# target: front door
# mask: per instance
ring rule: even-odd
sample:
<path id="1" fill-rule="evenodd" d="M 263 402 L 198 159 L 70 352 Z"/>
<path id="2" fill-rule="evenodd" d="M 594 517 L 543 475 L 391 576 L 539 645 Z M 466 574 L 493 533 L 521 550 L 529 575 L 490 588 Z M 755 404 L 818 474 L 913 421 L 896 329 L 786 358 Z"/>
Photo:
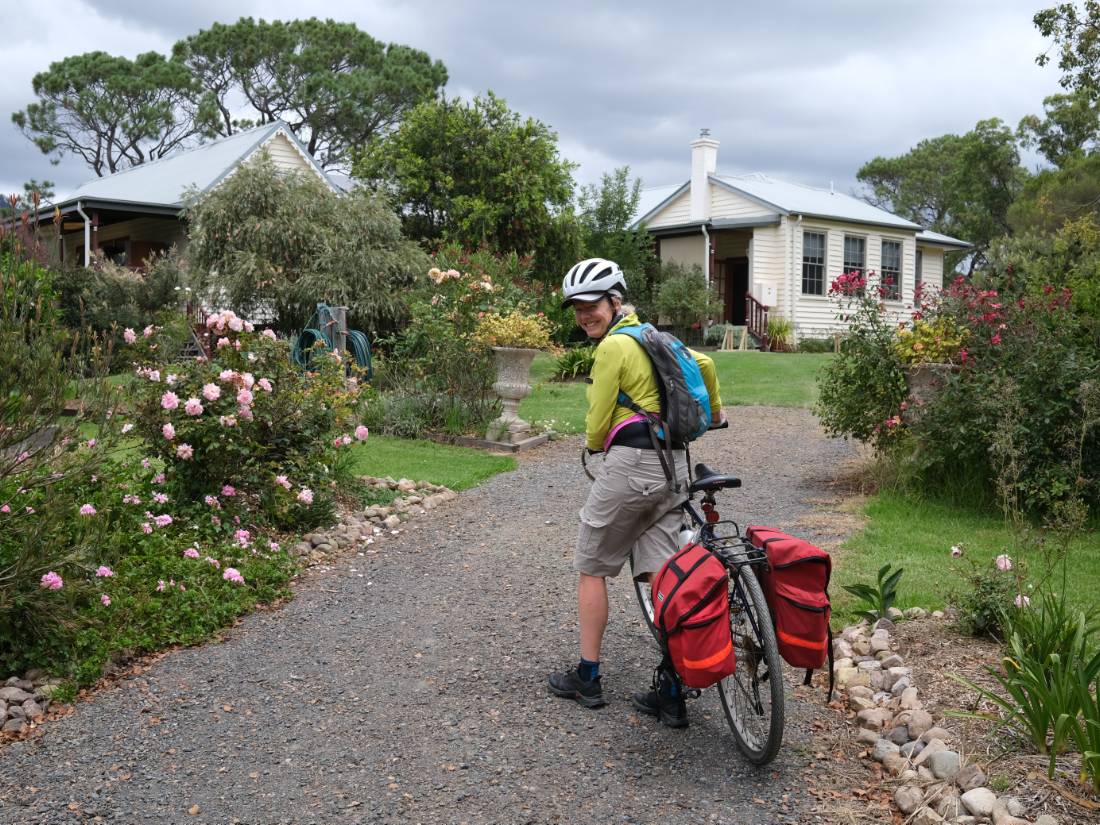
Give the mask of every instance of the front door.
<path id="1" fill-rule="evenodd" d="M 747 257 L 734 257 L 725 259 L 724 273 L 725 285 L 724 294 L 724 320 L 738 327 L 746 324 L 745 305 L 745 297 L 749 287 L 749 269 Z"/>

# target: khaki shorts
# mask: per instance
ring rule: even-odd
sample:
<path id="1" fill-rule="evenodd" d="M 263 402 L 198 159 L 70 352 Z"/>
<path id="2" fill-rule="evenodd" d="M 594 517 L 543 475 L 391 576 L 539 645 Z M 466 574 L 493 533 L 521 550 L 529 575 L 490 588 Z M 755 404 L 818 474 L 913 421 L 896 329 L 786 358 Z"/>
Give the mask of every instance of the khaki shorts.
<path id="1" fill-rule="evenodd" d="M 573 564 L 575 570 L 593 576 L 616 576 L 633 553 L 635 576 L 657 572 L 668 558 L 675 553 L 682 516 L 680 505 L 687 498 L 686 493 L 674 493 L 670 491 L 656 451 L 613 445 L 602 462 L 596 461 L 595 480 L 580 515 L 581 524 Z M 674 451 L 676 474 L 686 485 L 687 469 L 685 451 Z"/>

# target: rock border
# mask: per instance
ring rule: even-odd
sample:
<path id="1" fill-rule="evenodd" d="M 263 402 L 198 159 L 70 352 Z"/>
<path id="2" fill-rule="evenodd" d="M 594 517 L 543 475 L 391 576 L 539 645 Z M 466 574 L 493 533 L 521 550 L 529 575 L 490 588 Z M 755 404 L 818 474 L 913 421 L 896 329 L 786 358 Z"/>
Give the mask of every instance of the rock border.
<path id="1" fill-rule="evenodd" d="M 302 565 L 307 567 L 326 563 L 336 552 L 362 545 L 369 545 L 401 532 L 400 527 L 404 522 L 457 498 L 458 493 L 442 485 L 402 478 L 361 476 L 358 480 L 367 487 L 377 489 L 398 490 L 406 495 L 396 497 L 390 505 L 367 506 L 361 511 L 344 513 L 338 523 L 332 527 L 307 533 L 290 551 L 298 556 Z"/>
<path id="2" fill-rule="evenodd" d="M 834 663 L 833 672 L 837 689 L 846 693 L 846 704 L 855 714 L 859 730 L 855 740 L 867 747 L 863 754 L 881 764 L 884 770 L 901 783 L 892 798 L 908 825 L 977 825 L 982 822 L 997 825 L 1033 825 L 1024 815 L 1023 804 L 1013 796 L 1000 797 L 986 786 L 987 777 L 982 769 L 948 746 L 954 735 L 936 722 L 920 700 L 920 689 L 913 683 L 912 672 L 891 643 L 895 620 L 928 618 L 946 619 L 945 613 L 916 607 L 903 611 L 891 607 L 889 616 L 870 625 L 866 620 L 844 628 L 833 640 Z M 1034 821 L 1034 825 L 1059 825 L 1056 818 L 1046 813 Z"/>

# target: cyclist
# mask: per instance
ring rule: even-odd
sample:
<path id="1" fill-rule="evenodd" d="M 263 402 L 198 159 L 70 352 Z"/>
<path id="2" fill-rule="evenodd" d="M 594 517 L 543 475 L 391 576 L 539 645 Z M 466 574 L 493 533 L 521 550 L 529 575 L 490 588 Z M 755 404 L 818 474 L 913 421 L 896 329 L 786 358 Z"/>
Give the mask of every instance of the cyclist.
<path id="1" fill-rule="evenodd" d="M 597 346 L 587 394 L 586 449 L 589 455 L 603 453 L 604 458 L 580 515 L 580 526 L 573 566 L 578 573 L 578 607 L 580 631 L 580 661 L 577 667 L 549 675 L 550 691 L 593 709 L 606 704 L 601 687 L 600 652 L 608 617 L 607 576 L 616 576 L 633 553 L 634 575 L 651 580 L 677 548 L 681 506 L 687 493 L 672 493 L 646 420 L 618 402 L 620 390 L 646 411 L 660 412 L 659 392 L 650 358 L 640 344 L 628 334 L 609 334 L 616 329 L 640 323 L 632 307 L 622 303 L 627 288 L 621 268 L 612 261 L 592 257 L 573 266 L 563 279 L 563 307 L 572 306 L 577 324 Z M 687 726 L 686 704 L 677 677 L 659 668 L 651 691 L 633 695 L 634 707 L 673 727 Z M 724 420 L 714 363 L 709 357 L 693 351 L 708 390 L 713 421 Z M 681 482 L 687 482 L 686 451 L 674 444 L 674 469 Z"/>

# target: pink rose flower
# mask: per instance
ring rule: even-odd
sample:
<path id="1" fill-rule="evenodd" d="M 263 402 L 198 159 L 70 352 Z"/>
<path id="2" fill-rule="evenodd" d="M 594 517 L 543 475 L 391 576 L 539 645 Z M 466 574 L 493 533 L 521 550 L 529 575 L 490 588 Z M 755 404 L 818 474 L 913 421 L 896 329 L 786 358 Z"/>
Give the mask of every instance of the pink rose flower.
<path id="1" fill-rule="evenodd" d="M 254 421 L 254 415 L 250 407 L 243 405 L 238 408 L 238 414 L 242 420 L 249 421 Z"/>
<path id="2" fill-rule="evenodd" d="M 0 513 L 4 513 L 6 514 L 11 512 L 10 505 L 6 504 L 0 506 Z"/>
<path id="3" fill-rule="evenodd" d="M 246 388 L 239 389 L 236 399 L 238 404 L 245 406 L 251 405 L 253 402 L 253 395 L 250 390 Z"/>
<path id="4" fill-rule="evenodd" d="M 1028 607 L 1031 601 L 1029 597 L 1025 595 L 1021 594 L 1017 594 L 1015 598 L 1014 603 L 1017 608 L 1021 608 Z"/>
<path id="5" fill-rule="evenodd" d="M 228 320 L 227 325 L 231 331 L 241 332 L 244 327 L 243 321 L 238 317 L 234 316 Z"/>
<path id="6" fill-rule="evenodd" d="M 275 332 L 270 329 L 265 329 L 261 334 L 262 336 L 274 341 L 277 337 Z"/>
<path id="7" fill-rule="evenodd" d="M 130 344 L 134 344 L 136 341 L 136 335 L 135 331 L 131 328 L 126 328 L 124 331 L 123 336 L 125 343 Z"/>
<path id="8" fill-rule="evenodd" d="M 310 505 L 313 503 L 313 492 L 308 488 L 302 488 L 297 496 L 297 500 L 303 504 Z"/>
<path id="9" fill-rule="evenodd" d="M 216 559 L 212 557 L 207 556 L 204 560 L 209 564 L 214 567 L 220 569 L 220 562 Z"/>
<path id="10" fill-rule="evenodd" d="M 100 598 L 101 603 L 105 606 L 110 606 L 111 602 L 110 597 L 106 594 L 102 594 Z"/>
<path id="11" fill-rule="evenodd" d="M 142 532 L 145 534 L 152 534 L 153 530 L 152 524 L 148 522 L 144 522 L 141 526 Z"/>
<path id="12" fill-rule="evenodd" d="M 360 441 L 364 441 L 368 439 L 369 433 L 369 429 L 365 426 L 361 424 L 356 427 L 354 433 L 356 439 Z"/>
<path id="13" fill-rule="evenodd" d="M 155 330 L 155 325 L 149 325 L 144 328 L 143 333 L 144 337 L 149 338 L 154 334 Z"/>
<path id="14" fill-rule="evenodd" d="M 209 495 L 204 496 L 204 502 L 209 506 L 216 508 L 220 508 L 220 503 L 216 496 Z"/>
<path id="15" fill-rule="evenodd" d="M 232 486 L 227 484 L 222 487 L 221 494 L 227 497 L 232 497 L 236 495 L 236 489 Z"/>
<path id="16" fill-rule="evenodd" d="M 173 520 L 171 516 L 167 514 L 163 514 L 155 516 L 154 520 L 157 527 L 165 527 L 171 524 Z"/>
<path id="17" fill-rule="evenodd" d="M 224 427 L 235 427 L 237 422 L 235 416 L 227 416 L 223 415 L 219 417 L 219 423 Z"/>
<path id="18" fill-rule="evenodd" d="M 154 589 L 158 592 L 162 592 L 165 588 L 166 584 L 164 580 L 158 580 L 157 587 Z"/>
<path id="19" fill-rule="evenodd" d="M 200 400 L 193 397 L 188 399 L 184 407 L 186 415 L 197 416 L 202 414 L 204 410 L 203 406 Z"/>
<path id="20" fill-rule="evenodd" d="M 266 378 L 261 378 L 257 383 L 260 389 L 268 393 L 271 393 L 273 389 L 271 382 Z"/>
<path id="21" fill-rule="evenodd" d="M 112 577 L 116 574 L 106 565 L 102 565 L 96 569 L 95 575 L 98 577 Z"/>
<path id="22" fill-rule="evenodd" d="M 85 504 L 80 507 L 79 511 L 82 516 L 95 516 L 97 512 L 94 506 L 90 504 Z"/>
<path id="23" fill-rule="evenodd" d="M 200 555 L 197 549 L 193 547 L 190 547 L 183 551 L 183 556 L 187 558 L 194 559 L 198 559 Z"/>
<path id="24" fill-rule="evenodd" d="M 253 375 L 249 372 L 245 372 L 240 375 L 243 384 L 245 388 L 251 390 L 255 383 L 255 379 Z"/>
<path id="25" fill-rule="evenodd" d="M 287 490 L 291 489 L 291 484 L 288 479 L 287 475 L 277 475 L 275 478 L 275 484 L 282 487 Z"/>
<path id="26" fill-rule="evenodd" d="M 1002 554 L 996 557 L 995 562 L 996 566 L 1000 571 L 1005 572 L 1009 571 L 1014 567 L 1011 559 L 1007 554 Z"/>
<path id="27" fill-rule="evenodd" d="M 209 401 L 215 401 L 221 396 L 221 390 L 217 385 L 212 383 L 208 383 L 204 385 L 202 392 L 203 396 Z"/>
<path id="28" fill-rule="evenodd" d="M 244 547 L 248 547 L 251 543 L 251 536 L 248 530 L 240 529 L 235 532 L 234 537 L 239 546 Z"/>
<path id="29" fill-rule="evenodd" d="M 64 583 L 60 575 L 53 571 L 49 571 L 40 578 L 40 587 L 45 589 L 54 590 L 58 590 L 62 588 Z"/>
<path id="30" fill-rule="evenodd" d="M 219 380 L 226 382 L 232 382 L 236 377 L 236 372 L 229 369 L 224 369 L 219 375 Z"/>
<path id="31" fill-rule="evenodd" d="M 223 573 L 223 579 L 236 584 L 245 584 L 244 579 L 240 572 L 234 568 L 228 566 Z"/>
<path id="32" fill-rule="evenodd" d="M 178 457 L 182 460 L 190 460 L 193 455 L 193 448 L 188 443 L 181 443 L 177 448 L 176 452 Z"/>
<path id="33" fill-rule="evenodd" d="M 230 345 L 230 341 L 227 337 L 222 337 L 217 340 L 216 344 L 216 348 L 220 350 L 221 349 Z"/>
<path id="34" fill-rule="evenodd" d="M 153 493 L 152 496 L 154 502 L 160 504 L 164 504 L 168 502 L 169 498 L 166 494 L 158 491 Z"/>
<path id="35" fill-rule="evenodd" d="M 133 429 L 134 425 L 131 423 L 125 423 L 121 429 L 121 434 L 127 434 Z"/>
<path id="36" fill-rule="evenodd" d="M 162 426 L 162 435 L 166 440 L 170 440 L 174 439 L 175 435 L 175 431 L 174 427 L 171 423 L 167 423 Z"/>

